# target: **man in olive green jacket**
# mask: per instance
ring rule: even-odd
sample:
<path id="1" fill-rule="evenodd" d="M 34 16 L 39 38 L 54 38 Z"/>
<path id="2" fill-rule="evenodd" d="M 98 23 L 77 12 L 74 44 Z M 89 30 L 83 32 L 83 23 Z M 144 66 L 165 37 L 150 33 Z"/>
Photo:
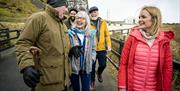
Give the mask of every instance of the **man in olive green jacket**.
<path id="1" fill-rule="evenodd" d="M 26 85 L 30 87 L 35 88 L 35 91 L 61 91 L 65 90 L 65 88 L 68 82 L 70 73 L 70 67 L 68 63 L 68 53 L 70 49 L 70 43 L 68 35 L 67 28 L 63 22 L 62 20 L 64 16 L 64 13 L 68 11 L 65 0 L 47 0 L 47 4 L 49 4 L 50 5 L 46 5 L 45 11 L 39 12 L 34 14 L 29 17 L 25 25 L 25 27 L 20 36 L 16 44 L 17 64 L 19 65 L 20 71 L 23 75 L 23 78 Z M 33 56 L 29 51 L 32 46 L 38 47 L 41 51 L 41 52 L 39 56 L 41 61 L 40 61 L 38 70 L 34 69 L 35 65 L 34 61 L 33 60 Z"/>

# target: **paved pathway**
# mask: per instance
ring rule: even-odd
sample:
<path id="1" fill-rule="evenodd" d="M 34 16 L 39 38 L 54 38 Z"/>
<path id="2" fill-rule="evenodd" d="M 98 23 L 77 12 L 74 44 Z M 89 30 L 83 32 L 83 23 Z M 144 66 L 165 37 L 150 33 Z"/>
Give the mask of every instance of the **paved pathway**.
<path id="1" fill-rule="evenodd" d="M 18 67 L 16 63 L 16 57 L 14 51 L 16 49 L 12 48 L 10 49 L 9 49 L 0 53 L 1 54 L 0 63 L 0 91 L 30 91 L 30 88 L 29 88 L 25 85 L 23 81 L 22 76 L 19 72 Z M 99 83 L 96 79 L 96 90 L 94 91 L 117 91 L 117 87 L 115 82 L 113 78 L 112 80 L 111 74 L 106 70 L 108 69 L 106 69 L 103 74 L 103 79 L 104 79 L 103 83 Z M 73 90 L 68 90 L 71 91 Z"/>
<path id="2" fill-rule="evenodd" d="M 22 76 L 19 72 L 18 67 L 16 64 L 16 56 L 14 52 L 14 48 L 11 48 L 11 49 L 1 52 L 0 65 L 0 91 L 30 91 L 30 89 L 25 85 L 23 81 Z"/>

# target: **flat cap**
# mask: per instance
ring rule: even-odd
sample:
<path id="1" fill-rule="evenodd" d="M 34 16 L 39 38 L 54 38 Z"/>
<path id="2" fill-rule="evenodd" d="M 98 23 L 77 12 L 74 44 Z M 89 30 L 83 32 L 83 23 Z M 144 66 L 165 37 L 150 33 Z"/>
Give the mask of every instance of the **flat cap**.
<path id="1" fill-rule="evenodd" d="M 93 11 L 98 11 L 98 8 L 95 6 L 94 6 L 89 9 L 89 13 L 91 13 Z"/>
<path id="2" fill-rule="evenodd" d="M 57 8 L 55 7 L 67 6 L 67 1 L 65 0 L 47 0 L 47 4 L 51 5 L 52 7 Z"/>

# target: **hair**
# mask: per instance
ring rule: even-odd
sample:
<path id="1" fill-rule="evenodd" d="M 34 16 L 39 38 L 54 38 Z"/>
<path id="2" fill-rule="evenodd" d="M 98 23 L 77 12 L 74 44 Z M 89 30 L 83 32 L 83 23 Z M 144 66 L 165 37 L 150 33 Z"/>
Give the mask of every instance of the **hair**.
<path id="1" fill-rule="evenodd" d="M 154 6 L 145 6 L 141 9 L 142 10 L 140 11 L 145 10 L 151 15 L 152 19 L 152 24 L 151 29 L 149 33 L 151 34 L 149 35 L 156 35 L 159 31 L 157 30 L 161 27 L 162 19 L 161 13 L 160 9 Z"/>
<path id="2" fill-rule="evenodd" d="M 76 17 L 81 17 L 85 19 L 86 21 L 86 25 L 85 29 L 86 33 L 84 34 L 89 35 L 90 35 L 90 25 L 91 27 L 90 23 L 90 19 L 88 15 L 85 11 L 79 11 L 76 15 Z M 76 21 L 76 20 L 75 19 L 75 21 Z"/>
<path id="3" fill-rule="evenodd" d="M 69 14 L 71 11 L 76 11 L 74 12 L 78 13 L 78 10 L 74 8 L 72 8 L 69 10 Z"/>

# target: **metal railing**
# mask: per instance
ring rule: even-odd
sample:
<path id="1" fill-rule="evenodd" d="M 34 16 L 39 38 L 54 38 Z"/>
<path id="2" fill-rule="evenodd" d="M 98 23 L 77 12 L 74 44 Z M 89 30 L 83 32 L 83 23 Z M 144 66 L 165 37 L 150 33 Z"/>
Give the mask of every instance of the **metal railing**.
<path id="1" fill-rule="evenodd" d="M 126 28 L 122 29 L 119 29 L 109 30 L 109 32 L 121 32 L 121 34 L 129 34 L 130 30 L 131 29 L 127 29 Z"/>
<path id="2" fill-rule="evenodd" d="M 10 30 L 7 28 L 5 29 L 0 29 L 0 52 L 9 48 L 13 47 L 14 45 L 11 44 L 11 40 L 17 39 L 19 37 L 20 33 L 20 31 L 18 30 Z M 13 33 L 14 31 L 16 34 L 16 36 L 15 37 L 11 37 L 11 34 L 9 33 Z"/>

